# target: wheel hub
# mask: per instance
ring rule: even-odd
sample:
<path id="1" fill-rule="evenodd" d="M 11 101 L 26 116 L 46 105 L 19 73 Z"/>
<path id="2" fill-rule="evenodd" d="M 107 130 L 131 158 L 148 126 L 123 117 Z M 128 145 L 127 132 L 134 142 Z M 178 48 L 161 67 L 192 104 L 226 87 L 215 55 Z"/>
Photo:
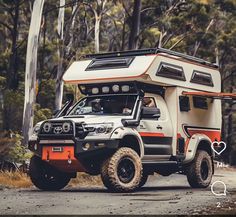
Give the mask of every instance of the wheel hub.
<path id="1" fill-rule="evenodd" d="M 117 173 L 120 181 L 124 183 L 128 183 L 134 178 L 135 172 L 135 166 L 132 160 L 132 159 L 126 157 L 126 158 L 121 159 L 118 165 L 117 169 Z"/>

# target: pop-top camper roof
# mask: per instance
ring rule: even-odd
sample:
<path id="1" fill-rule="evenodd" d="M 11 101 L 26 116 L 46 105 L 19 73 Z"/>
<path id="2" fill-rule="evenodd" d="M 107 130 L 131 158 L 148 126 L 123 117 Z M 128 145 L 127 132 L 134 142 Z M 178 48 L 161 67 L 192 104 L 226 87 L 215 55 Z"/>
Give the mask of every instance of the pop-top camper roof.
<path id="1" fill-rule="evenodd" d="M 165 86 L 179 86 L 203 91 L 214 92 L 221 92 L 221 79 L 219 71 L 216 65 L 198 58 L 197 58 L 169 50 L 158 48 L 160 49 L 152 49 L 129 51 L 109 53 L 89 55 L 86 55 L 86 60 L 74 62 L 65 73 L 63 77 L 64 82 L 74 84 L 86 84 L 110 82 L 133 81 L 137 81 L 145 83 L 155 84 Z"/>

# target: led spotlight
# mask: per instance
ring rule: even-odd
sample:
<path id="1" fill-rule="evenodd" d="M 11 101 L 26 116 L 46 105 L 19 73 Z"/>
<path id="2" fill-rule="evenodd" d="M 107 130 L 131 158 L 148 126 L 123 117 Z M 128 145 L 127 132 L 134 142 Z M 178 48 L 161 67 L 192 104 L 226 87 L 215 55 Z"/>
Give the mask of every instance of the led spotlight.
<path id="1" fill-rule="evenodd" d="M 51 123 L 47 122 L 43 125 L 43 128 L 44 132 L 49 133 L 51 129 Z"/>
<path id="2" fill-rule="evenodd" d="M 120 85 L 113 85 L 112 88 L 113 92 L 117 93 L 118 92 L 119 92 L 120 87 L 118 86 Z"/>
<path id="3" fill-rule="evenodd" d="M 66 122 L 64 123 L 63 123 L 62 127 L 64 132 L 67 133 L 70 131 L 70 123 Z"/>
<path id="4" fill-rule="evenodd" d="M 130 86 L 126 85 L 124 85 L 121 87 L 123 93 L 124 92 L 129 92 L 130 90 Z"/>
<path id="5" fill-rule="evenodd" d="M 92 88 L 92 94 L 98 94 L 99 93 L 99 89 L 97 88 Z"/>
<path id="6" fill-rule="evenodd" d="M 102 86 L 102 92 L 105 93 L 109 93 L 110 88 L 108 86 L 104 86 L 103 88 Z"/>

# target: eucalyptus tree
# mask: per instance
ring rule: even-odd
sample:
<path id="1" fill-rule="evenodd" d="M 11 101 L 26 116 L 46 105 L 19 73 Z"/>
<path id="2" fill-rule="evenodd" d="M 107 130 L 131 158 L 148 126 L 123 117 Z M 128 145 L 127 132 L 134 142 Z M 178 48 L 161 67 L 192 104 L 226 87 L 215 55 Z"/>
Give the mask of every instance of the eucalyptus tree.
<path id="1" fill-rule="evenodd" d="M 23 137 L 23 143 L 27 145 L 29 137 L 32 134 L 33 130 L 34 107 L 35 101 L 36 81 L 37 61 L 37 57 L 38 45 L 40 29 L 42 13 L 43 12 L 44 0 L 35 0 L 34 3 L 32 12 L 30 25 L 28 37 L 27 51 L 26 58 L 25 81 L 25 97 L 24 104 L 23 123 L 22 127 Z"/>

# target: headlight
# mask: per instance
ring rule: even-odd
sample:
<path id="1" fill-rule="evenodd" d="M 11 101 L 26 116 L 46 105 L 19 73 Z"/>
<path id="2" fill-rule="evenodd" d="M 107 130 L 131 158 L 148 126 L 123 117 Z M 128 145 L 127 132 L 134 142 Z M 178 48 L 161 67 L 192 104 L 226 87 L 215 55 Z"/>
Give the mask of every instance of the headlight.
<path id="1" fill-rule="evenodd" d="M 85 131 L 89 132 L 89 136 L 100 134 L 107 134 L 111 132 L 113 128 L 113 123 L 100 123 L 96 124 L 88 124 L 84 125 L 84 127 Z"/>
<path id="2" fill-rule="evenodd" d="M 40 128 L 41 124 L 36 124 L 33 131 L 33 135 L 38 135 Z"/>

